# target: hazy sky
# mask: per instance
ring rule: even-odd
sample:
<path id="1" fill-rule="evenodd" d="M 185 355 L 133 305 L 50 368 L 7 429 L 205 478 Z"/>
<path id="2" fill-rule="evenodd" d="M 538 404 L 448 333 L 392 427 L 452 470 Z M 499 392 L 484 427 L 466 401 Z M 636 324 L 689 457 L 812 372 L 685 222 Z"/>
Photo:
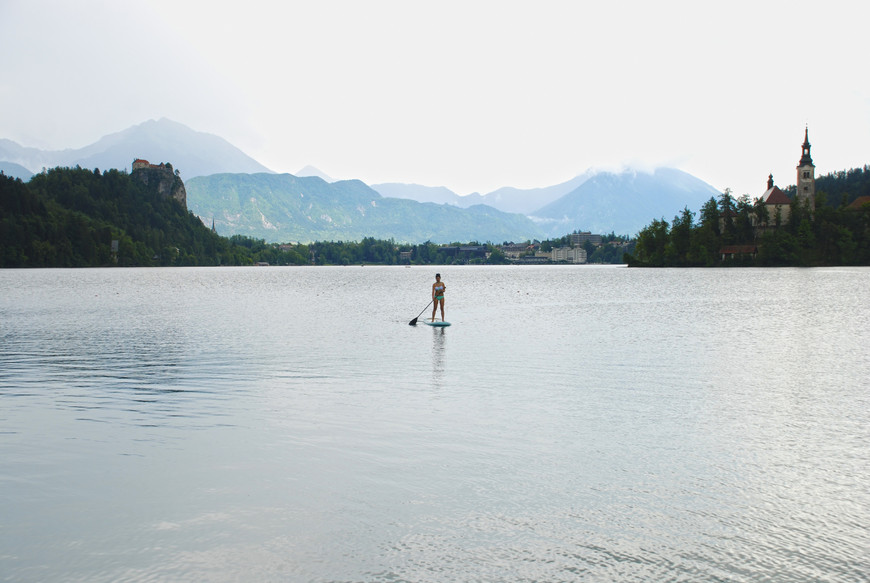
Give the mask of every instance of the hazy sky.
<path id="1" fill-rule="evenodd" d="M 696 0 L 566 1 L 336 1 L 0 0 L 0 136 L 27 146 L 56 149 L 81 147 L 146 120 L 166 117 L 197 130 L 219 135 L 275 171 L 292 173 L 309 164 L 338 179 L 359 178 L 368 183 L 407 182 L 447 187 L 458 193 L 487 192 L 506 185 L 524 188 L 553 185 L 595 168 L 675 166 L 720 188 L 760 196 L 770 172 L 781 186 L 793 184 L 806 124 L 818 174 L 870 164 L 870 50 L 867 39 L 870 5 L 852 0 L 700 2 Z"/>

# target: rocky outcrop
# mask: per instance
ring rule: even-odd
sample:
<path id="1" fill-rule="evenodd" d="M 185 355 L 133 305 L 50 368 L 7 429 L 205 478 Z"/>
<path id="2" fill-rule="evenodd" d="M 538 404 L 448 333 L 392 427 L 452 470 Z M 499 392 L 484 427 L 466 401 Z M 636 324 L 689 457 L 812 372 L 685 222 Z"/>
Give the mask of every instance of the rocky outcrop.
<path id="1" fill-rule="evenodd" d="M 187 210 L 187 196 L 185 187 L 181 178 L 174 172 L 171 164 L 164 164 L 156 165 L 150 164 L 146 161 L 138 159 L 133 163 L 133 169 L 131 176 L 139 180 L 144 184 L 156 189 L 161 196 L 173 198 L 182 204 Z"/>

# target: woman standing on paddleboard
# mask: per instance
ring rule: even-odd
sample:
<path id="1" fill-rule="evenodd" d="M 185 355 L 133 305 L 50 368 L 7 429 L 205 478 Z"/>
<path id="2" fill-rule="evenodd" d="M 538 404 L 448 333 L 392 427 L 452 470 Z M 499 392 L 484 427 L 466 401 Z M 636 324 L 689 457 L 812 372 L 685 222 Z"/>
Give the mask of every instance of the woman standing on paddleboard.
<path id="1" fill-rule="evenodd" d="M 435 322 L 436 311 L 440 302 L 442 321 L 444 321 L 444 293 L 446 289 L 446 285 L 441 281 L 441 277 L 440 273 L 435 275 L 436 280 L 432 287 L 433 309 L 431 322 Z"/>

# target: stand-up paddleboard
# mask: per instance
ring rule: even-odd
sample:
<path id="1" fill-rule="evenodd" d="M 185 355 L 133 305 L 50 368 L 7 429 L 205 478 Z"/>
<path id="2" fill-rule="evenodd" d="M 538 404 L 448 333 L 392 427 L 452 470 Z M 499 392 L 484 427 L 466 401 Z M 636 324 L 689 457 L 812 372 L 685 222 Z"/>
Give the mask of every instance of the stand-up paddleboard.
<path id="1" fill-rule="evenodd" d="M 437 327 L 444 327 L 449 326 L 452 324 L 450 322 L 440 321 L 433 321 L 435 322 L 423 320 L 426 325 Z"/>

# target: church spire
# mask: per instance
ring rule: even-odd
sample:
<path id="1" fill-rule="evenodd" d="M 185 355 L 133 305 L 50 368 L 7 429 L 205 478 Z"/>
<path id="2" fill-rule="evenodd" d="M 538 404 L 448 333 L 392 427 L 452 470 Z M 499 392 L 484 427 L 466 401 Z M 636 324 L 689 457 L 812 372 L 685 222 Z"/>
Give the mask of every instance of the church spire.
<path id="1" fill-rule="evenodd" d="M 808 138 L 808 127 L 805 131 L 805 139 L 802 145 L 802 155 L 797 170 L 797 199 L 806 201 L 812 217 L 815 206 L 815 178 L 814 174 L 815 168 L 810 155 L 810 144 Z"/>
<path id="2" fill-rule="evenodd" d="M 808 140 L 808 126 L 805 130 L 805 139 L 802 145 L 802 156 L 800 160 L 799 166 L 812 166 L 813 164 L 810 154 L 810 148 L 811 146 Z"/>

